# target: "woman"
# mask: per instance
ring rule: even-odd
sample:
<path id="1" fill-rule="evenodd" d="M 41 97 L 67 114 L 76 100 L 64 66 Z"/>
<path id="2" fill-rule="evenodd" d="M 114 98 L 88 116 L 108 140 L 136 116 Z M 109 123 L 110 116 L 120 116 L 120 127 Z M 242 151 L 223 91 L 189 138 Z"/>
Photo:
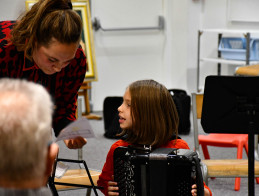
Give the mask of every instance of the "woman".
<path id="1" fill-rule="evenodd" d="M 18 21 L 6 21 L 0 22 L 0 78 L 4 77 L 17 78 L 22 78 L 39 83 L 46 87 L 53 99 L 55 104 L 55 110 L 53 118 L 53 127 L 56 137 L 61 130 L 75 119 L 76 106 L 78 91 L 85 77 L 86 67 L 86 57 L 79 43 L 81 39 L 82 24 L 80 16 L 76 12 L 72 10 L 72 4 L 66 0 L 40 0 L 23 16 Z M 64 141 L 68 148 L 74 149 L 79 148 L 86 144 L 86 139 L 80 137 L 73 139 Z"/>

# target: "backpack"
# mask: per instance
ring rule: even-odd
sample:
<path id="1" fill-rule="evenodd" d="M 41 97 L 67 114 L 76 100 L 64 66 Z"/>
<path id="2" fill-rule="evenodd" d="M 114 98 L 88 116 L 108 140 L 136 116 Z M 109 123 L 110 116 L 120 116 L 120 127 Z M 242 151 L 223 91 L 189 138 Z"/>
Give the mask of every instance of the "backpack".
<path id="1" fill-rule="evenodd" d="M 108 138 L 114 139 L 118 139 L 119 137 L 115 134 L 121 133 L 122 129 L 120 128 L 118 112 L 118 107 L 122 104 L 123 100 L 123 97 L 117 96 L 114 96 L 110 97 L 106 97 L 104 100 L 103 107 L 103 111 L 104 127 L 105 131 L 104 136 Z M 179 89 L 169 89 L 170 94 L 171 94 L 175 104 L 179 117 L 179 122 L 178 133 L 181 134 L 189 134 L 191 125 L 190 118 L 190 107 L 191 99 L 189 95 L 187 95 L 186 91 Z"/>
<path id="2" fill-rule="evenodd" d="M 189 134 L 191 126 L 190 117 L 191 99 L 191 97 L 187 94 L 185 90 L 179 89 L 170 89 L 168 90 L 172 96 L 173 99 L 176 106 L 177 111 L 179 116 L 179 122 L 178 133 L 181 134 Z"/>
<path id="3" fill-rule="evenodd" d="M 115 135 L 119 133 L 123 130 L 120 128 L 118 112 L 118 107 L 122 104 L 123 100 L 123 97 L 115 96 L 113 97 L 106 97 L 104 100 L 103 107 L 103 111 L 104 127 L 105 131 L 104 136 L 108 138 L 115 139 L 117 139 L 120 138 Z"/>

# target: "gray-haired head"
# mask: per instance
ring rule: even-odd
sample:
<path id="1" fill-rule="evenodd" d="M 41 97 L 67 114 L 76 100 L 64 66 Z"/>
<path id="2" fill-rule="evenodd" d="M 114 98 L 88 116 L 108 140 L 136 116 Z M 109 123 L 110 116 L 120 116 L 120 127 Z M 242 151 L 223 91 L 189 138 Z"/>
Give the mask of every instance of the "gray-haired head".
<path id="1" fill-rule="evenodd" d="M 12 79 L 4 79 L 6 78 L 0 80 L 0 160 L 0 178 L 13 181 L 19 181 L 25 178 L 28 179 L 33 179 L 42 177 L 44 173 L 46 165 L 46 159 L 48 147 L 48 143 L 51 139 L 52 109 L 53 107 L 51 99 L 47 91 L 41 85 L 24 80 Z"/>

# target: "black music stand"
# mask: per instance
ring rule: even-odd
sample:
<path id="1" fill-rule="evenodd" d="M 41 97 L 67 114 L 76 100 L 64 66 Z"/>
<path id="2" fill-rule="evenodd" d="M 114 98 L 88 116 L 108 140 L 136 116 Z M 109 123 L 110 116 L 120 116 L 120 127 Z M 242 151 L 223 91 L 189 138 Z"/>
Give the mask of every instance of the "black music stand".
<path id="1" fill-rule="evenodd" d="M 55 186 L 56 185 L 64 185 L 73 187 L 84 188 L 91 188 L 93 189 L 96 196 L 98 196 L 97 189 L 101 189 L 103 188 L 99 186 L 95 186 L 93 181 L 89 170 L 85 161 L 83 160 L 79 160 L 65 159 L 57 158 L 54 164 L 54 166 L 52 174 L 49 178 L 48 183 L 48 185 L 50 189 L 52 192 L 53 196 L 57 196 L 59 195 L 57 190 Z M 55 180 L 55 176 L 57 164 L 58 161 L 74 163 L 83 164 L 90 181 L 91 185 L 78 184 L 68 183 L 56 182 Z"/>
<path id="2" fill-rule="evenodd" d="M 248 190 L 249 196 L 254 196 L 254 134 L 259 134 L 259 77 L 230 76 L 207 76 L 205 82 L 201 124 L 206 133 L 225 133 L 248 134 L 248 184 L 249 188 Z"/>

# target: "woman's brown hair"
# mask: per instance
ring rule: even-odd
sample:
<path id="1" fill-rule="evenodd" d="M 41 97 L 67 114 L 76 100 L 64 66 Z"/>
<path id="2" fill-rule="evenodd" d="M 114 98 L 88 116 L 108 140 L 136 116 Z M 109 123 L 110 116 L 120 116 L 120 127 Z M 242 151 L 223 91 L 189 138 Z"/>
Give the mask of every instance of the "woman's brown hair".
<path id="1" fill-rule="evenodd" d="M 163 145 L 170 141 L 173 135 L 175 134 L 177 138 L 179 120 L 177 111 L 171 95 L 165 86 L 153 80 L 142 80 L 131 83 L 128 88 L 131 96 L 131 108 L 132 124 L 132 128 L 123 131 L 121 135 L 127 134 L 126 141 L 133 144 L 142 144 L 154 146 L 154 147 Z"/>
<path id="2" fill-rule="evenodd" d="M 82 23 L 80 16 L 76 12 L 71 9 L 71 4 L 70 0 L 40 0 L 35 4 L 34 4 L 30 10 L 18 21 L 14 27 L 11 33 L 11 40 L 16 47 L 20 51 L 24 51 L 25 55 L 28 59 L 32 60 L 32 54 L 35 47 L 39 46 L 43 46 L 48 47 L 52 40 L 54 38 L 61 43 L 66 44 L 75 43 L 79 43 L 80 39 L 81 39 Z"/>

